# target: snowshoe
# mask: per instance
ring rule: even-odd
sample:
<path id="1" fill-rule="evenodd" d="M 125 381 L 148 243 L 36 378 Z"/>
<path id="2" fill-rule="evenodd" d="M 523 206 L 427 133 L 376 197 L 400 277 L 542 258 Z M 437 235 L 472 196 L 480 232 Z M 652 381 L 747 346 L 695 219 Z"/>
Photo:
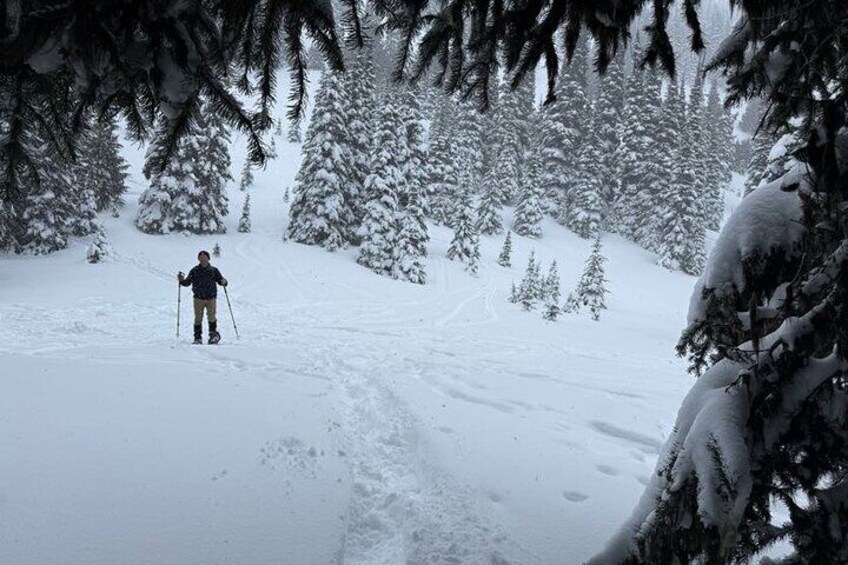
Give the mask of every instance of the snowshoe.
<path id="1" fill-rule="evenodd" d="M 201 338 L 195 338 L 193 342 L 192 343 L 196 345 L 198 344 L 202 344 L 203 343 Z"/>
<path id="2" fill-rule="evenodd" d="M 220 342 L 221 336 L 218 332 L 214 332 L 216 333 L 211 334 L 208 340 L 208 344 L 217 344 Z"/>

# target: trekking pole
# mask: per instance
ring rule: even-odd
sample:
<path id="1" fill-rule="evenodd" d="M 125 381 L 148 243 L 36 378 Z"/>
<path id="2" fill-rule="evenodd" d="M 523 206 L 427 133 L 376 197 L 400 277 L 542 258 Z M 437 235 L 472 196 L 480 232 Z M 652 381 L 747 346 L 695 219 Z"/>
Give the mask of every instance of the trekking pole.
<path id="1" fill-rule="evenodd" d="M 228 295 L 227 286 L 224 286 L 225 295 L 227 300 L 229 310 L 237 339 L 240 339 L 239 333 L 234 318 L 230 300 Z"/>
<path id="2" fill-rule="evenodd" d="M 177 318 L 177 322 L 176 337 L 179 338 L 180 336 L 180 321 L 181 299 L 181 285 L 178 280 L 178 303 Z"/>

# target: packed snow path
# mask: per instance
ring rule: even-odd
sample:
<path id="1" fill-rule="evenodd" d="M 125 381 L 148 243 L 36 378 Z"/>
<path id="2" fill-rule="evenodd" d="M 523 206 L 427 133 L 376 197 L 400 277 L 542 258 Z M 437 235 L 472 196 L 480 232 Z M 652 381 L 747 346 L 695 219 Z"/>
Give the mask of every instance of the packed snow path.
<path id="1" fill-rule="evenodd" d="M 611 291 L 609 307 L 599 322 L 571 314 L 552 324 L 507 302 L 511 281 L 519 282 L 531 248 L 544 264 L 558 259 L 566 293 L 578 278 L 590 244 L 546 220 L 541 241 L 514 237 L 513 269 L 494 264 L 503 238 L 484 238 L 482 269 L 476 279 L 443 257 L 451 234 L 435 227 L 428 261 L 429 283 L 423 287 L 380 278 L 355 264 L 351 249 L 334 254 L 280 240 L 286 216 L 281 194 L 294 171 L 269 170 L 257 174 L 252 234 L 235 234 L 236 213 L 227 236 L 145 236 L 132 228 L 133 204 L 117 219 L 103 219 L 115 255 L 100 265 L 85 264 L 83 242 L 50 257 L 0 257 L 0 454 L 0 564 L 304 564 L 579 563 L 595 551 L 628 514 L 642 490 L 690 380 L 673 352 L 694 279 L 653 266 L 653 256 L 613 236 L 604 237 Z M 225 339 L 220 346 L 191 346 L 190 292 L 183 290 L 182 338 L 176 339 L 176 271 L 191 268 L 198 250 L 220 242 L 222 257 L 212 259 L 227 277 L 241 339 L 235 339 L 223 294 L 219 297 L 219 325 Z M 231 190 L 232 210 L 239 210 L 241 194 Z"/>

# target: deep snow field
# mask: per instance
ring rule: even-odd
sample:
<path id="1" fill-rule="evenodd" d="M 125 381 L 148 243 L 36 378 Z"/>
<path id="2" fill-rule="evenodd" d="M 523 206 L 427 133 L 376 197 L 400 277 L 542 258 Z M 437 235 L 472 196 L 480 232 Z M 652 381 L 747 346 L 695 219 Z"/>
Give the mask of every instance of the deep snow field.
<path id="1" fill-rule="evenodd" d="M 416 564 L 578 564 L 602 546 L 636 503 L 692 379 L 672 349 L 682 328 L 694 279 L 656 267 L 651 254 L 611 234 L 603 237 L 611 295 L 600 323 L 583 313 L 550 323 L 507 302 L 511 283 L 521 280 L 529 252 L 535 248 L 545 271 L 552 258 L 560 262 L 564 295 L 576 284 L 591 245 L 548 219 L 538 241 L 514 236 L 513 269 L 495 264 L 503 237 L 483 238 L 481 270 L 474 278 L 444 257 L 451 235 L 445 228 L 432 228 L 426 287 L 381 278 L 356 264 L 354 250 L 331 253 L 281 240 L 288 214 L 282 195 L 296 173 L 300 147 L 278 139 L 279 158 L 255 176 L 251 235 L 235 233 L 244 194 L 232 186 L 228 234 L 219 236 L 147 236 L 133 228 L 143 150 L 126 148 L 133 170 L 128 204 L 120 218 L 101 218 L 114 253 L 104 264 L 85 262 L 85 240 L 45 258 L 0 255 L 0 563 L 9 565 Z M 197 252 L 218 243 L 223 253 L 212 261 L 227 278 L 240 339 L 235 337 L 223 293 L 219 295 L 220 346 L 192 346 L 190 290 L 182 290 L 182 333 L 176 338 L 177 271 L 193 267 Z M 237 182 L 245 149 L 236 137 L 232 170 Z"/>

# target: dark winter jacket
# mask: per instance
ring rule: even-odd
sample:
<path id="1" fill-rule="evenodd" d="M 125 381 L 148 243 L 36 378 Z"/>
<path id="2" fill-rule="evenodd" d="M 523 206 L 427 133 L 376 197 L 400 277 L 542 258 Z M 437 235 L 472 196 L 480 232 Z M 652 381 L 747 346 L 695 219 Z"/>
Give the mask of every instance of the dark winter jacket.
<path id="1" fill-rule="evenodd" d="M 195 298 L 204 300 L 215 299 L 217 296 L 217 284 L 222 284 L 223 278 L 219 270 L 210 264 L 205 268 L 199 265 L 193 267 L 181 283 L 184 286 L 192 286 L 192 291 Z"/>

